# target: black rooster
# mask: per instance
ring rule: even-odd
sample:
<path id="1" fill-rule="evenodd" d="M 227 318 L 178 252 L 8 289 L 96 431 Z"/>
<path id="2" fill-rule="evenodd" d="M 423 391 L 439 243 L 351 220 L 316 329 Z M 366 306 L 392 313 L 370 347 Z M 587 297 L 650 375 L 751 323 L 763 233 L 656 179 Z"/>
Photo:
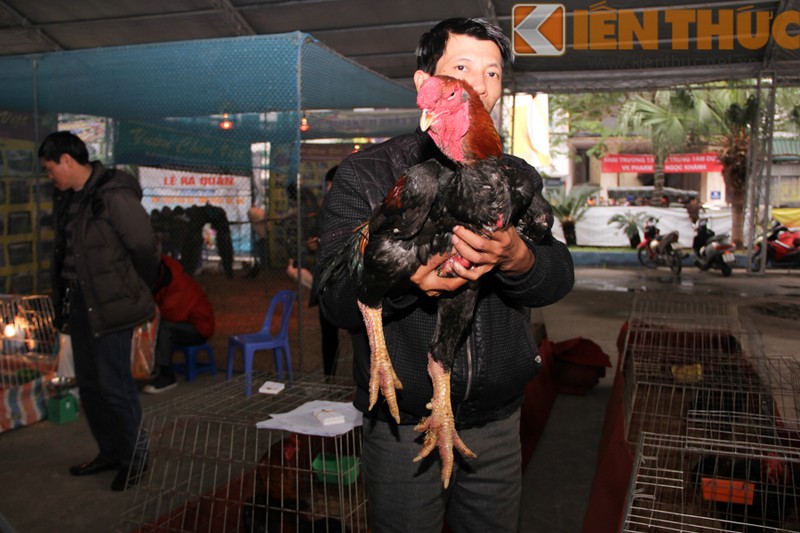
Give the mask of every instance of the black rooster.
<path id="1" fill-rule="evenodd" d="M 323 291 L 326 280 L 345 263 L 361 280 L 358 302 L 367 330 L 371 352 L 370 367 L 370 409 L 377 403 L 379 389 L 383 394 L 393 417 L 400 422 L 395 390 L 403 387 L 392 368 L 383 333 L 381 300 L 397 282 L 405 281 L 434 255 L 451 253 L 453 226 L 460 225 L 488 238 L 492 232 L 512 224 L 523 238 L 538 242 L 549 236 L 553 218 L 550 206 L 536 190 L 530 173 L 505 165 L 500 158 L 502 150 L 500 139 L 489 114 L 474 91 L 466 82 L 445 76 L 435 76 L 428 79 L 419 90 L 417 103 L 422 112 L 420 127 L 429 134 L 446 159 L 432 159 L 409 168 L 373 213 L 369 221 L 356 232 L 350 243 L 320 274 L 320 287 Z M 425 433 L 423 448 L 414 461 L 421 460 L 438 447 L 442 460 L 442 482 L 448 486 L 453 464 L 453 446 L 469 457 L 476 456 L 461 440 L 456 432 L 450 398 L 450 374 L 457 347 L 463 340 L 473 317 L 478 294 L 478 283 L 471 283 L 438 299 L 437 320 L 428 355 L 428 371 L 433 383 L 433 398 L 429 406 L 431 413 L 414 428 Z M 468 268 L 468 261 L 459 257 L 452 257 L 437 270 L 442 277 L 453 276 L 453 260 Z"/>
<path id="2" fill-rule="evenodd" d="M 291 499 L 282 499 L 258 493 L 251 499 L 242 503 L 241 510 L 241 530 L 248 533 L 311 533 L 315 532 L 334 533 L 348 533 L 349 531 L 339 519 L 328 517 L 311 520 L 311 508 L 307 501 Z"/>

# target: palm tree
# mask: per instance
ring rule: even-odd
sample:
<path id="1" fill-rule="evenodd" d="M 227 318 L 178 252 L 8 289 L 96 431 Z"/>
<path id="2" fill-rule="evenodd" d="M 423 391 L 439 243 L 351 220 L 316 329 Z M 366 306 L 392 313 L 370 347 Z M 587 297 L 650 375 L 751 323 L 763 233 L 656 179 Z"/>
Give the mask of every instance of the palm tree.
<path id="1" fill-rule="evenodd" d="M 656 91 L 650 100 L 638 94 L 626 102 L 621 109 L 618 121 L 618 130 L 622 135 L 638 134 L 648 136 L 651 140 L 655 157 L 654 188 L 654 197 L 659 197 L 664 186 L 664 163 L 668 155 L 683 149 L 697 137 L 696 132 L 701 126 L 709 112 L 702 102 L 698 102 L 691 91 L 682 89 L 673 91 Z"/>
<path id="2" fill-rule="evenodd" d="M 656 158 L 655 193 L 663 186 L 663 163 L 667 155 L 688 146 L 711 145 L 715 147 L 723 167 L 722 172 L 726 187 L 726 197 L 731 206 L 732 220 L 732 240 L 740 249 L 743 244 L 744 205 L 748 164 L 748 148 L 758 103 L 754 96 L 743 91 L 726 86 L 714 86 L 707 88 L 691 90 L 657 91 L 652 101 L 640 96 L 634 97 L 622 109 L 619 121 L 620 132 L 646 134 L 651 137 Z"/>
<path id="3" fill-rule="evenodd" d="M 755 96 L 736 89 L 706 90 L 708 106 L 713 112 L 714 121 L 710 122 L 707 134 L 709 141 L 717 147 L 718 158 L 722 164 L 722 173 L 726 189 L 726 197 L 731 206 L 732 228 L 731 239 L 738 248 L 742 248 L 743 244 L 744 208 L 747 185 L 749 147 L 752 129 L 758 114 L 758 102 Z"/>
<path id="4" fill-rule="evenodd" d="M 641 241 L 640 229 L 644 227 L 646 218 L 650 215 L 644 212 L 640 212 L 634 213 L 630 211 L 623 213 L 618 213 L 609 218 L 607 224 L 616 226 L 618 230 L 623 230 L 629 240 L 630 248 L 636 248 Z"/>
<path id="5" fill-rule="evenodd" d="M 595 186 L 577 186 L 572 188 L 567 192 L 564 188 L 552 189 L 546 189 L 544 193 L 545 197 L 552 207 L 554 217 L 558 219 L 561 224 L 567 246 L 573 246 L 577 245 L 577 240 L 575 228 L 576 224 L 583 216 L 590 206 L 588 200 L 599 188 Z"/>

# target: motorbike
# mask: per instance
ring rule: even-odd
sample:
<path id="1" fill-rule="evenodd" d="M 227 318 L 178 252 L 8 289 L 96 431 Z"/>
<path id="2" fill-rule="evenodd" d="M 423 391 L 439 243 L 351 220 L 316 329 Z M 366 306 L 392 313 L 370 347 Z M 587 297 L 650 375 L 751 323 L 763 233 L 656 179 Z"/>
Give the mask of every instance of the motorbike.
<path id="1" fill-rule="evenodd" d="M 774 219 L 766 233 L 766 247 L 764 243 L 764 237 L 760 236 L 756 239 L 751 257 L 751 269 L 756 272 L 760 269 L 762 255 L 766 249 L 767 257 L 767 265 L 777 267 L 784 266 L 789 268 L 800 267 L 800 230 L 791 230 Z"/>
<path id="2" fill-rule="evenodd" d="M 700 218 L 696 224 L 696 232 L 693 242 L 693 249 L 695 256 L 694 264 L 700 269 L 704 271 L 711 269 L 716 269 L 720 270 L 723 276 L 727 277 L 732 274 L 735 257 L 734 253 L 735 247 L 731 241 L 728 234 L 717 234 L 709 228 L 707 219 Z"/>
<path id="3" fill-rule="evenodd" d="M 657 226 L 657 219 L 651 218 L 645 222 L 644 238 L 637 247 L 637 257 L 641 265 L 650 268 L 656 268 L 659 266 L 667 266 L 676 275 L 680 274 L 682 267 L 682 261 L 684 254 L 672 245 L 678 241 L 679 235 L 678 231 L 672 231 L 662 236 Z"/>

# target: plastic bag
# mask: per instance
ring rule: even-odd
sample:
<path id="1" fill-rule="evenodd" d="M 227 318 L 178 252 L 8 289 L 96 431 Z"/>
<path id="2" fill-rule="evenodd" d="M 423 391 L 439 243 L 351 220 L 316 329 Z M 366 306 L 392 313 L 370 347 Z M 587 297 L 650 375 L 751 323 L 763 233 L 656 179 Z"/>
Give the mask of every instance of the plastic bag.
<path id="1" fill-rule="evenodd" d="M 66 378 L 75 378 L 75 373 L 73 353 L 72 349 L 71 338 L 69 334 L 59 333 L 58 346 L 58 361 L 56 375 L 63 380 Z M 79 399 L 79 392 L 77 387 L 71 387 L 67 390 L 77 399 Z"/>
<path id="2" fill-rule="evenodd" d="M 75 377 L 73 355 L 70 335 L 62 333 L 59 333 L 58 365 L 57 372 L 57 376 L 64 378 Z"/>
<path id="3" fill-rule="evenodd" d="M 131 341 L 131 368 L 134 379 L 141 380 L 150 378 L 154 369 L 154 365 L 156 342 L 160 319 L 160 312 L 156 306 L 156 313 L 152 320 L 144 323 L 134 328 L 133 335 Z"/>

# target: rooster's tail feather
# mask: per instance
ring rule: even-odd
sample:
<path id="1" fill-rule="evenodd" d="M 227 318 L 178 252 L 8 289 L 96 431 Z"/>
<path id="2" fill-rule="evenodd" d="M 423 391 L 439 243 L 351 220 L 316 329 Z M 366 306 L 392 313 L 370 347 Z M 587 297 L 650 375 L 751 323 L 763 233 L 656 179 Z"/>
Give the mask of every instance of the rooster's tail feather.
<path id="1" fill-rule="evenodd" d="M 317 286 L 320 293 L 324 291 L 327 283 L 338 278 L 346 268 L 350 276 L 354 276 L 360 280 L 363 272 L 363 255 L 368 239 L 368 223 L 365 222 L 354 230 L 352 234 L 347 240 L 345 245 L 341 251 L 327 260 L 320 268 L 318 272 L 318 281 Z"/>

